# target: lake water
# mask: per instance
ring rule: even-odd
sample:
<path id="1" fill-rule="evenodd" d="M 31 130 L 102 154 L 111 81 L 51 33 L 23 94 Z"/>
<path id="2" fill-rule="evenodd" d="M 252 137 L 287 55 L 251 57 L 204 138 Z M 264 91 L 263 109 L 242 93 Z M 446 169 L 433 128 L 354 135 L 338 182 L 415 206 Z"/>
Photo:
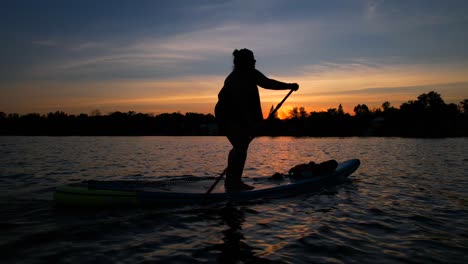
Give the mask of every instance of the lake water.
<path id="1" fill-rule="evenodd" d="M 219 205 L 208 207 L 196 207 L 111 210 L 67 210 L 55 208 L 52 199 L 54 188 L 59 185 L 91 179 L 104 180 L 117 179 L 150 180 L 173 175 L 215 176 L 225 168 L 229 144 L 224 137 L 0 137 L 0 263 L 459 263 L 468 263 L 468 138 L 427 139 L 377 138 L 257 138 L 251 145 L 244 175 L 247 179 L 270 176 L 275 172 L 283 172 L 297 164 L 311 161 L 361 159 L 361 166 L 350 178 L 350 182 L 313 193 L 281 199 L 255 201 L 247 204 Z"/>

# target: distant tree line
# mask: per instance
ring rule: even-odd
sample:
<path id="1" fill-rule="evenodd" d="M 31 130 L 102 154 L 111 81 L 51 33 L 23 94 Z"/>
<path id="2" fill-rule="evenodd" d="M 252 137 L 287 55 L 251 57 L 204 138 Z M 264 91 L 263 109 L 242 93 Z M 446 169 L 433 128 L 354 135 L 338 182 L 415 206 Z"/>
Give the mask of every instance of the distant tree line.
<path id="1" fill-rule="evenodd" d="M 463 100 L 457 105 L 452 103 L 446 104 L 438 92 L 431 91 L 418 96 L 416 100 L 412 100 L 404 103 L 398 108 L 393 107 L 388 101 L 384 102 L 380 108 L 371 109 L 365 104 L 359 104 L 354 107 L 354 116 L 344 112 L 341 104 L 336 108 L 331 108 L 326 111 L 307 113 L 303 107 L 295 107 L 290 111 L 288 120 L 270 120 L 263 133 L 274 135 L 311 136 L 387 136 L 410 137 L 451 137 L 468 136 L 468 99 Z"/>
<path id="2" fill-rule="evenodd" d="M 102 135 L 110 136 L 131 135 L 139 136 L 146 135 L 217 135 L 217 129 L 214 116 L 210 114 L 186 113 L 185 115 L 180 113 L 165 113 L 158 115 L 136 113 L 132 111 L 124 113 L 122 112 L 114 112 L 107 115 L 101 115 L 98 111 L 94 111 L 92 115 L 83 114 L 77 115 L 69 115 L 61 111 L 57 111 L 42 115 L 34 113 L 24 115 L 0 113 L 0 134 L 5 135 L 49 135 L 53 136 L 72 135 L 83 135 L 81 136 Z"/>
<path id="3" fill-rule="evenodd" d="M 291 110 L 287 119 L 274 118 L 266 121 L 259 129 L 258 134 L 268 136 L 314 136 L 318 137 L 335 136 L 389 136 L 412 137 L 447 137 L 468 136 L 468 98 L 458 104 L 446 104 L 439 93 L 431 91 L 420 95 L 417 99 L 404 103 L 398 108 L 393 107 L 388 101 L 383 103 L 380 108 L 371 109 L 365 104 L 359 104 L 354 107 L 354 116 L 344 112 L 342 106 L 319 112 L 306 112 L 304 107 L 295 107 Z M 69 115 L 63 112 L 57 111 L 44 115 L 33 113 L 24 115 L 0 113 L 0 135 L 48 135 L 53 136 L 76 135 L 107 135 L 111 136 L 126 135 L 174 135 L 178 136 L 187 135 L 220 135 L 216 125 L 216 118 L 211 114 L 187 113 L 165 113 L 157 115 L 137 113 L 132 111 L 128 112 L 114 112 L 107 115 L 101 115 L 99 111 L 95 111 L 91 114 Z"/>

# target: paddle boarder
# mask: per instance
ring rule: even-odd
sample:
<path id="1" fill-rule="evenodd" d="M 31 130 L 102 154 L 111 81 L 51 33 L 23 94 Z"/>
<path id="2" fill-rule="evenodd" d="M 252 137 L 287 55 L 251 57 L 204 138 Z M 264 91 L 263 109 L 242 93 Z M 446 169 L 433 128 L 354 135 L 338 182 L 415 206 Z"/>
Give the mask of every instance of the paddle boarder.
<path id="1" fill-rule="evenodd" d="M 242 182 L 241 178 L 246 160 L 248 147 L 259 125 L 263 120 L 263 116 L 257 84 L 263 88 L 275 90 L 292 90 L 297 91 L 300 86 L 296 83 L 285 83 L 268 78 L 255 68 L 256 61 L 253 52 L 247 49 L 235 50 L 233 53 L 233 70 L 225 80 L 224 85 L 218 95 L 218 101 L 215 107 L 215 114 L 219 127 L 226 135 L 233 148 L 229 153 L 228 158 L 228 165 L 226 173 L 225 188 L 227 191 L 250 190 L 254 188 Z"/>

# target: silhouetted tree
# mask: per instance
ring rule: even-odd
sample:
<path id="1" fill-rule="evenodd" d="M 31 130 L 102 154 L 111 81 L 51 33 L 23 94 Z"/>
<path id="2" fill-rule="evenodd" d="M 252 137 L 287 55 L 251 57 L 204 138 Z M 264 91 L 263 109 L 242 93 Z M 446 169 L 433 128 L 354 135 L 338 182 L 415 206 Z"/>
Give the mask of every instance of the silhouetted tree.
<path id="1" fill-rule="evenodd" d="M 279 119 L 278 114 L 278 112 L 275 112 L 271 118 L 275 119 Z M 271 114 L 274 110 L 274 106 L 272 105 L 269 112 L 269 117 Z"/>
<path id="2" fill-rule="evenodd" d="M 445 105 L 445 103 L 442 98 L 441 95 L 433 91 L 430 92 L 426 94 L 425 93 L 418 96 L 418 100 L 417 103 L 419 103 L 424 109 L 434 111 L 440 111 Z"/>
<path id="3" fill-rule="evenodd" d="M 335 108 L 329 108 L 328 110 L 327 108 L 327 113 L 331 115 L 331 116 L 335 116 L 338 115 L 338 110 Z"/>
<path id="4" fill-rule="evenodd" d="M 16 113 L 11 113 L 9 114 L 8 115 L 8 119 L 14 119 L 12 120 L 16 119 L 19 119 L 20 115 Z"/>
<path id="5" fill-rule="evenodd" d="M 400 108 L 398 119 L 402 121 L 403 127 L 403 134 L 409 136 L 428 136 L 432 137 L 449 136 L 454 136 L 458 112 L 457 106 L 454 104 L 446 104 L 439 93 L 432 91 L 426 94 L 421 94 L 416 101 L 409 101 L 401 105 Z"/>
<path id="6" fill-rule="evenodd" d="M 342 105 L 343 104 L 339 104 L 337 112 L 338 115 L 344 115 L 344 111 Z"/>
<path id="7" fill-rule="evenodd" d="M 101 111 L 98 109 L 96 109 L 91 112 L 91 116 L 101 116 Z"/>
<path id="8" fill-rule="evenodd" d="M 304 107 L 292 107 L 294 108 L 289 111 L 289 116 L 287 121 L 286 122 L 288 127 L 288 131 L 289 135 L 300 135 L 305 133 L 305 129 L 306 119 L 308 115 Z"/>
<path id="9" fill-rule="evenodd" d="M 361 136 L 368 135 L 368 129 L 370 125 L 372 118 L 371 112 L 366 104 L 358 104 L 358 105 L 354 107 L 355 118 L 353 120 L 353 125 L 352 123 L 353 131 L 356 135 Z"/>
<path id="10" fill-rule="evenodd" d="M 365 104 L 358 104 L 354 109 L 355 115 L 357 116 L 368 115 L 370 112 L 368 106 Z"/>
<path id="11" fill-rule="evenodd" d="M 307 113 L 304 107 L 292 107 L 294 108 L 289 111 L 289 118 L 294 119 L 302 119 L 306 118 L 308 114 Z"/>
<path id="12" fill-rule="evenodd" d="M 382 108 L 384 112 L 388 112 L 391 108 L 393 108 L 390 103 L 389 101 L 385 101 L 382 105 Z"/>
<path id="13" fill-rule="evenodd" d="M 460 102 L 460 111 L 465 114 L 468 114 L 468 99 L 464 99 L 464 100 Z"/>
<path id="14" fill-rule="evenodd" d="M 309 116 L 307 117 L 305 125 L 306 135 L 311 136 L 343 136 L 354 135 L 354 132 L 351 126 L 351 116 L 343 111 L 341 103 L 337 108 L 330 108 L 323 112 L 311 112 Z"/>

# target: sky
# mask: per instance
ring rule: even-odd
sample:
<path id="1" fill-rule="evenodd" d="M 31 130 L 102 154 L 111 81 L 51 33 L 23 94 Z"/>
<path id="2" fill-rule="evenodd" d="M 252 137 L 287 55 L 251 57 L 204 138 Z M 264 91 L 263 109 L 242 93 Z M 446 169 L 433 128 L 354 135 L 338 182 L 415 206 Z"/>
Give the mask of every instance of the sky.
<path id="1" fill-rule="evenodd" d="M 356 104 L 366 104 L 371 108 L 379 108 L 386 100 L 396 107 L 409 100 L 415 100 L 418 95 L 432 91 L 439 92 L 447 103 L 458 103 L 468 97 L 468 1 L 388 0 L 236 0 L 214 1 L 196 0 L 120 1 L 6 0 L 1 2 L 0 17 L 0 112 L 25 114 L 61 111 L 71 114 L 88 113 L 98 110 L 103 113 L 132 111 L 152 114 L 179 112 L 212 113 L 225 78 L 232 70 L 232 53 L 234 49 L 248 48 L 254 52 L 257 62 L 256 68 L 269 77 L 284 82 L 297 82 L 301 88 L 287 99 L 279 115 L 284 116 L 293 106 L 305 107 L 307 111 L 324 111 L 342 104 L 345 111 L 352 113 Z M 259 89 L 265 114 L 285 96 L 287 92 Z"/>

